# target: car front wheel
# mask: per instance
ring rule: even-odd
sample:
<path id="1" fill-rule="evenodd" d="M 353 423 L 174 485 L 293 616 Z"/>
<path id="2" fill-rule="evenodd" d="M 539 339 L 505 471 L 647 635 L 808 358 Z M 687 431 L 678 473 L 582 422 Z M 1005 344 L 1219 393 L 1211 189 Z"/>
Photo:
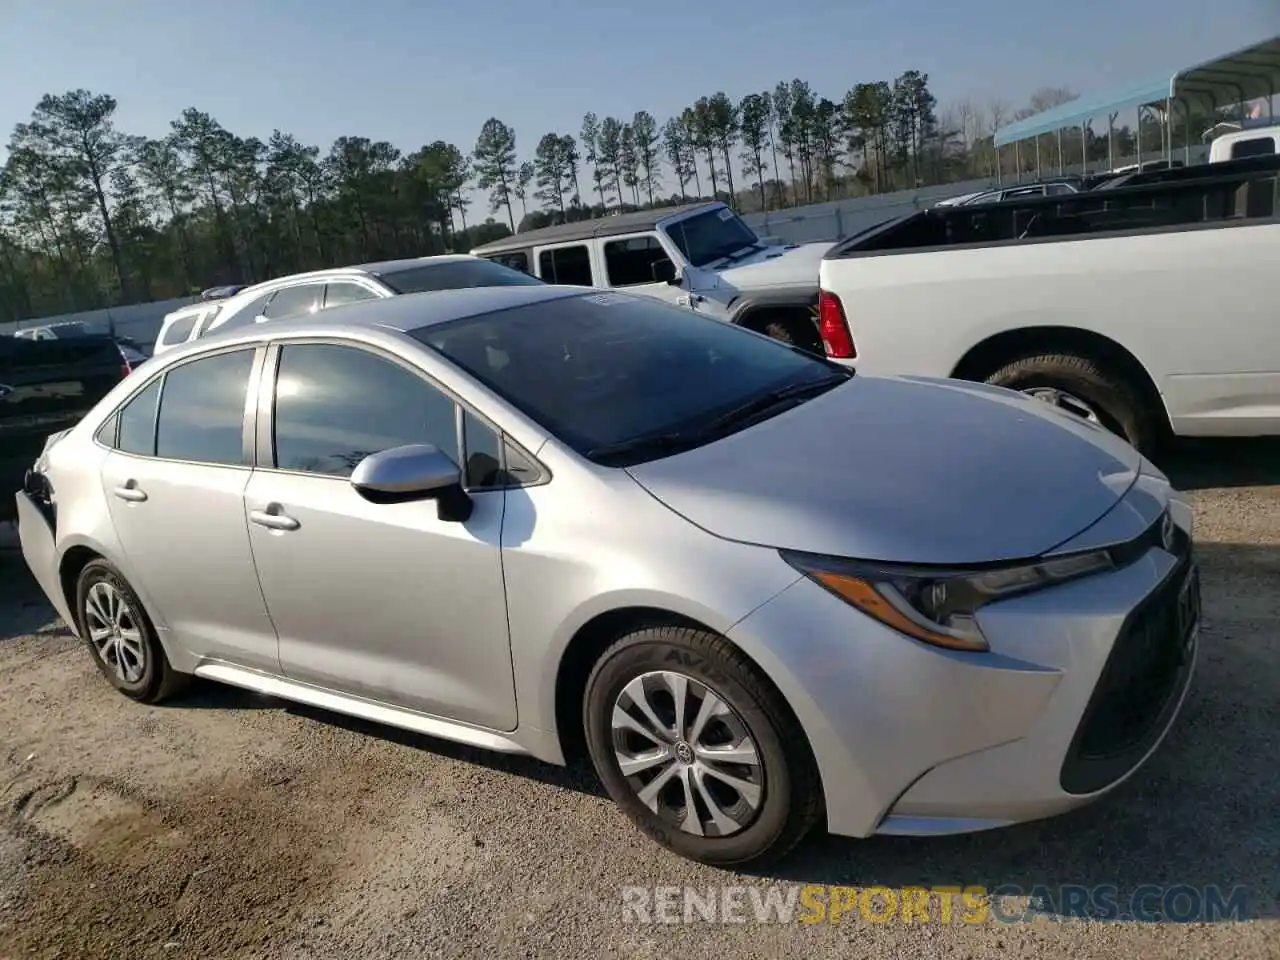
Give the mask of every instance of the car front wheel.
<path id="1" fill-rule="evenodd" d="M 609 794 L 637 826 L 660 844 L 685 857 L 723 867 L 780 858 L 805 836 L 820 815 L 821 794 L 816 767 L 802 729 L 778 694 L 755 666 L 723 637 L 697 629 L 663 626 L 638 630 L 614 643 L 600 658 L 588 679 L 583 709 L 588 745 L 594 765 Z"/>

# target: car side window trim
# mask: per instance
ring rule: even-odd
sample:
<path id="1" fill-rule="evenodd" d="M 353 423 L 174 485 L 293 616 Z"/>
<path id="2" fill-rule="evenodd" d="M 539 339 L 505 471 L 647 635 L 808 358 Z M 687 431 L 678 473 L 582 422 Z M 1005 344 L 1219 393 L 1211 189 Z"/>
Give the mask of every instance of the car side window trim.
<path id="1" fill-rule="evenodd" d="M 96 445 L 117 455 L 139 460 L 193 465 L 218 469 L 253 470 L 253 438 L 256 432 L 257 397 L 267 350 L 265 345 L 235 344 L 184 359 L 150 377 L 112 409 L 95 427 L 92 440 Z M 242 452 L 245 460 L 244 464 L 228 464 L 206 461 L 195 461 L 128 452 L 118 449 L 120 411 L 153 384 L 159 382 L 159 398 L 163 399 L 166 378 L 170 372 L 197 361 L 213 357 L 248 350 L 255 352 L 250 367 L 242 428 Z M 113 417 L 117 419 L 113 446 L 108 446 L 100 440 L 101 427 Z M 157 424 L 159 411 L 161 404 L 157 404 Z"/>
<path id="2" fill-rule="evenodd" d="M 440 393 L 454 405 L 454 429 L 458 452 L 463 462 L 458 464 L 463 475 L 465 491 L 479 493 L 541 485 L 550 481 L 551 473 L 543 464 L 484 415 L 465 402 L 425 371 L 390 352 L 373 345 L 335 337 L 277 338 L 266 346 L 261 364 L 255 368 L 257 379 L 250 382 L 257 395 L 253 413 L 254 423 L 251 442 L 254 468 L 268 472 L 319 478 L 348 484 L 348 478 L 280 468 L 275 465 L 274 435 L 274 403 L 280 356 L 283 347 L 299 345 L 328 345 L 360 350 L 398 365 Z M 465 411 L 494 433 L 503 452 L 501 463 L 504 472 L 507 466 L 505 444 L 513 445 L 540 473 L 535 481 L 480 487 L 466 486 L 466 451 L 463 424 Z"/>

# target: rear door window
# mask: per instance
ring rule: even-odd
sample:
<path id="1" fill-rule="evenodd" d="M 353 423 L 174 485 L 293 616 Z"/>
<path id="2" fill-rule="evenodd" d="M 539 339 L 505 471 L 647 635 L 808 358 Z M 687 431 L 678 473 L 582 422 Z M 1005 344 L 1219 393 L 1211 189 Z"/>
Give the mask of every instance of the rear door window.
<path id="1" fill-rule="evenodd" d="M 542 250 L 539 255 L 539 270 L 542 280 L 548 283 L 555 284 L 594 286 L 589 250 L 586 245 L 574 245 Z"/>
<path id="2" fill-rule="evenodd" d="M 243 437 L 247 388 L 255 350 L 251 348 L 201 358 L 175 367 L 166 373 L 162 387 L 156 433 L 156 456 L 168 459 L 235 466 L 246 465 Z"/>

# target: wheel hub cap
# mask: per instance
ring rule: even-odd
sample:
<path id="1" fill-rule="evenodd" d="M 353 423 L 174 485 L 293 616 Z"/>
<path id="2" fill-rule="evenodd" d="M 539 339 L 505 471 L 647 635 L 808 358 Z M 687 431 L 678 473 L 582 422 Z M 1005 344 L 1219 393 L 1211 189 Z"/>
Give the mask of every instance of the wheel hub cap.
<path id="1" fill-rule="evenodd" d="M 757 749 L 744 722 L 720 696 L 701 682 L 672 671 L 654 671 L 632 679 L 620 692 L 614 704 L 611 723 L 614 752 L 619 769 L 638 797 L 650 810 L 688 834 L 721 838 L 738 832 L 754 822 L 764 796 L 764 768 Z"/>

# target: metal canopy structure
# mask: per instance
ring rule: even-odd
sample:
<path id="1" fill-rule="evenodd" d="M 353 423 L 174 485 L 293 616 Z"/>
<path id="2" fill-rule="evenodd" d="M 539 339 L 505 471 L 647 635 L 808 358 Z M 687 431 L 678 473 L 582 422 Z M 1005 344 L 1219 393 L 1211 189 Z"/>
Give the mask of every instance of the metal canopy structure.
<path id="1" fill-rule="evenodd" d="M 994 146 L 1000 147 L 1072 127 L 1083 126 L 1093 119 L 1112 116 L 1123 109 L 1159 106 L 1167 110 L 1175 100 L 1186 111 L 1192 105 L 1213 110 L 1266 97 L 1270 105 L 1280 89 L 1280 35 L 1241 50 L 1158 78 L 1081 98 L 1005 126 L 995 133 Z"/>

